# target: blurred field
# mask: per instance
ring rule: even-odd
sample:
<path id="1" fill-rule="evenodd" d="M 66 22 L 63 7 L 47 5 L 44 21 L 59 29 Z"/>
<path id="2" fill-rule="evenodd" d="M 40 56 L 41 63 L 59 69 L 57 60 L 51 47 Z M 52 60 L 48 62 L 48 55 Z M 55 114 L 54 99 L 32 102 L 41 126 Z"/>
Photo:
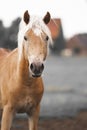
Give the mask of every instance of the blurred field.
<path id="1" fill-rule="evenodd" d="M 56 117 L 57 116 L 59 117 L 63 116 L 68 116 L 72 117 L 73 116 L 80 110 L 87 109 L 87 57 L 59 57 L 49 56 L 49 57 L 46 64 L 44 73 L 43 78 L 44 76 L 45 90 L 45 91 L 42 102 L 41 115 L 42 116 Z"/>
<path id="2" fill-rule="evenodd" d="M 76 117 L 70 118 L 66 118 L 60 119 L 62 118 L 42 118 L 39 120 L 38 129 L 39 130 L 87 130 L 87 112 L 83 112 L 79 113 Z M 14 122 L 12 126 L 11 130 L 28 130 L 28 127 L 27 118 L 16 118 L 15 117 Z"/>

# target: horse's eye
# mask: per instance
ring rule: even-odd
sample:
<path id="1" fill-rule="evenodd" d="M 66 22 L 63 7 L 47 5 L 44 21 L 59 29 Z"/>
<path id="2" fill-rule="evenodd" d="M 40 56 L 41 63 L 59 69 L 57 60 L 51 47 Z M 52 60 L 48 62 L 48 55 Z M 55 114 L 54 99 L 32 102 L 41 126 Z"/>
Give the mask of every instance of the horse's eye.
<path id="1" fill-rule="evenodd" d="M 24 35 L 24 40 L 27 41 L 27 37 L 25 36 Z"/>
<path id="2" fill-rule="evenodd" d="M 46 41 L 50 40 L 49 39 L 48 35 L 47 37 L 46 35 Z"/>

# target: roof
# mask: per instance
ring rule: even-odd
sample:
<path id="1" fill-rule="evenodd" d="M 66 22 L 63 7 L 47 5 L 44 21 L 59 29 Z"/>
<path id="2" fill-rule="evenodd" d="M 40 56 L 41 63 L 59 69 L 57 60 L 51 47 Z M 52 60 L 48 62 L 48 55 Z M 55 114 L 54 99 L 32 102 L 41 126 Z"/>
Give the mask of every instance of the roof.
<path id="1" fill-rule="evenodd" d="M 81 34 L 78 34 L 74 36 L 67 41 L 67 47 L 72 47 L 79 46 L 77 47 L 87 48 L 87 34 L 85 33 Z"/>
<path id="2" fill-rule="evenodd" d="M 52 18 L 48 25 L 49 28 L 51 32 L 52 38 L 55 39 L 59 36 L 61 23 L 61 20 L 57 18 L 54 18 L 53 20 Z"/>

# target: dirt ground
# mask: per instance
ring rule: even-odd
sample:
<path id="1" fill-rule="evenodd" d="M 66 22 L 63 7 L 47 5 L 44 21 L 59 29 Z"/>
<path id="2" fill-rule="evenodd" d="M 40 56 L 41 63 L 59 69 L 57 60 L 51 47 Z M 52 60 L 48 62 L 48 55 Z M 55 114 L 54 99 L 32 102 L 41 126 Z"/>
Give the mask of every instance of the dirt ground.
<path id="1" fill-rule="evenodd" d="M 76 117 L 72 118 L 66 118 L 62 119 L 56 118 L 43 118 L 45 119 L 41 118 L 39 121 L 38 128 L 38 130 L 87 130 L 87 111 L 83 111 L 85 112 L 80 112 Z M 25 118 L 16 118 L 18 119 L 14 119 L 13 124 L 11 130 L 28 130 L 28 126 L 27 119 Z"/>

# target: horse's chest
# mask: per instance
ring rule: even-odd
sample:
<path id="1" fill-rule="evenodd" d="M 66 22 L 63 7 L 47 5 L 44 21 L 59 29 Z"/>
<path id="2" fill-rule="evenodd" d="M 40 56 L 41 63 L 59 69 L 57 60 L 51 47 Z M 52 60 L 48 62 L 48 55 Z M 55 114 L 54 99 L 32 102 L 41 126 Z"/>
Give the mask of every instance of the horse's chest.
<path id="1" fill-rule="evenodd" d="M 33 110 L 35 107 L 37 103 L 36 102 L 32 97 L 28 96 L 27 96 L 23 98 L 17 102 L 17 110 L 19 113 L 24 112 L 29 112 L 33 111 Z"/>
<path id="2" fill-rule="evenodd" d="M 17 111 L 21 113 L 22 112 L 26 112 L 31 113 L 36 107 L 39 103 L 41 98 L 41 94 L 40 93 L 32 92 L 34 93 L 30 92 L 32 93 L 25 92 L 27 93 L 21 93 L 21 95 L 20 95 L 18 100 L 17 101 L 17 106 L 16 104 L 17 108 Z"/>
<path id="3" fill-rule="evenodd" d="M 21 113 L 22 111 L 23 113 L 26 112 L 31 113 L 37 106 L 40 102 L 42 95 L 43 92 L 41 88 L 41 90 L 37 88 L 38 89 L 34 88 L 34 89 L 26 87 L 27 88 L 23 87 L 25 88 L 19 89 L 19 91 L 17 91 L 16 95 L 14 92 L 13 97 L 13 101 L 11 99 L 12 104 L 15 105 L 16 111 Z M 12 102 L 14 101 L 14 103 Z"/>

